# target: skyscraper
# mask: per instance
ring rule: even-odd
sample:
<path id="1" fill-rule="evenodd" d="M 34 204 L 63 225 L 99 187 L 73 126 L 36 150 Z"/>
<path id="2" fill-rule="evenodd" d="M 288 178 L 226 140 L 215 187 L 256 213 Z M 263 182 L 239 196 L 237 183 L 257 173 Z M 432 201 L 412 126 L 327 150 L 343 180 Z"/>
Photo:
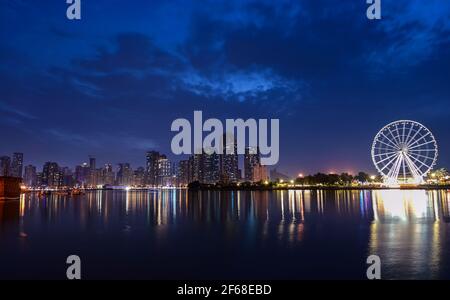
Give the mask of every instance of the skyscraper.
<path id="1" fill-rule="evenodd" d="M 25 167 L 24 174 L 24 184 L 28 187 L 33 187 L 37 186 L 37 178 L 36 167 L 31 165 L 29 165 Z"/>
<path id="2" fill-rule="evenodd" d="M 151 185 L 153 186 L 157 185 L 158 181 L 158 162 L 160 158 L 160 153 L 156 151 L 148 151 L 146 155 L 146 180 L 145 180 L 147 185 Z"/>
<path id="3" fill-rule="evenodd" d="M 108 185 L 114 185 L 115 181 L 115 174 L 114 172 L 111 164 L 105 164 L 105 165 L 102 171 L 103 182 L 101 183 Z"/>
<path id="4" fill-rule="evenodd" d="M 1 158 L 0 156 L 0 176 L 11 176 L 11 162 L 10 157 L 6 156 L 2 156 Z"/>
<path id="5" fill-rule="evenodd" d="M 236 182 L 240 178 L 238 164 L 237 146 L 237 142 L 233 134 L 228 133 L 223 136 L 224 154 L 220 154 L 220 179 L 224 182 Z"/>
<path id="6" fill-rule="evenodd" d="M 90 156 L 89 159 L 89 164 L 90 170 L 95 170 L 96 168 L 96 158 L 92 156 Z"/>
<path id="7" fill-rule="evenodd" d="M 133 171 L 129 163 L 119 163 L 119 168 L 117 174 L 117 183 L 120 185 L 127 186 L 132 185 L 133 173 Z"/>
<path id="8" fill-rule="evenodd" d="M 213 149 L 205 149 L 205 151 L 202 155 L 202 175 L 201 182 L 211 184 L 218 182 L 220 179 L 220 161 L 219 154 L 215 153 Z"/>
<path id="9" fill-rule="evenodd" d="M 49 187 L 58 187 L 62 186 L 63 182 L 63 176 L 57 163 L 53 162 L 46 162 L 44 165 L 42 175 L 42 185 Z"/>
<path id="10" fill-rule="evenodd" d="M 190 183 L 190 167 L 189 160 L 181 160 L 178 165 L 178 170 L 177 174 L 178 184 L 180 186 L 184 186 Z"/>
<path id="11" fill-rule="evenodd" d="M 75 177 L 76 183 L 80 185 L 81 186 L 86 186 L 88 183 L 90 171 L 90 166 L 86 163 L 81 164 L 83 165 L 76 166 L 75 171 Z"/>
<path id="12" fill-rule="evenodd" d="M 158 180 L 157 184 L 163 186 L 165 186 L 172 185 L 172 181 L 173 171 L 172 165 L 168 158 L 165 155 L 161 155 L 158 161 L 158 167 L 157 172 L 158 176 Z"/>
<path id="13" fill-rule="evenodd" d="M 16 177 L 22 178 L 23 172 L 23 153 L 14 153 L 13 156 L 13 158 L 11 166 L 11 176 Z"/>
<path id="14" fill-rule="evenodd" d="M 260 158 L 259 151 L 258 147 L 252 147 L 248 146 L 250 147 L 246 147 L 245 151 L 244 160 L 244 166 L 245 180 L 251 182 L 256 181 L 253 177 L 253 171 L 255 167 L 260 165 Z"/>

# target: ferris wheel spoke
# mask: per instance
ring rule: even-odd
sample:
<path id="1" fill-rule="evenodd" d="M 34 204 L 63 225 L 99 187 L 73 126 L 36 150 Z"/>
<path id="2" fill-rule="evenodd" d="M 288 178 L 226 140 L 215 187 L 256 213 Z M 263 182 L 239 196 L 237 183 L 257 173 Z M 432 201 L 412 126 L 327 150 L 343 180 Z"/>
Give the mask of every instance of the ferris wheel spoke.
<path id="1" fill-rule="evenodd" d="M 408 149 L 408 151 L 412 151 L 410 150 L 413 149 L 426 145 L 433 143 L 435 143 L 435 142 L 433 139 L 432 141 L 428 141 L 428 142 L 417 145 L 415 145 L 415 146 Z"/>
<path id="2" fill-rule="evenodd" d="M 398 153 L 398 151 L 391 151 L 393 152 L 389 152 L 378 154 L 374 154 L 375 157 L 384 156 Z"/>
<path id="3" fill-rule="evenodd" d="M 407 144 L 411 141 L 409 140 L 411 136 L 412 130 L 413 132 L 414 124 L 412 124 L 410 128 L 407 136 L 404 143 Z"/>
<path id="4" fill-rule="evenodd" d="M 399 148 L 397 146 L 393 147 L 390 145 L 380 140 L 376 141 L 378 142 L 385 145 L 385 146 L 389 147 L 394 150 L 399 150 Z"/>
<path id="5" fill-rule="evenodd" d="M 419 127 L 415 133 L 410 139 L 407 143 L 406 145 L 409 146 L 410 143 L 414 141 L 416 137 L 420 132 L 421 129 Z"/>
<path id="6" fill-rule="evenodd" d="M 383 135 L 385 138 L 387 142 L 390 142 L 388 143 L 394 147 L 394 148 L 398 148 L 398 145 L 392 141 L 393 140 L 389 138 L 383 133 L 380 134 Z"/>
<path id="7" fill-rule="evenodd" d="M 421 177 L 420 173 L 419 172 L 420 170 L 411 159 L 407 156 L 405 156 L 406 161 L 408 164 L 410 170 L 413 176 L 413 177 L 417 178 Z"/>
<path id="8" fill-rule="evenodd" d="M 387 128 L 393 139 L 395 140 L 397 148 L 398 147 L 400 147 L 400 141 L 398 140 L 398 136 L 394 135 L 390 127 Z"/>
<path id="9" fill-rule="evenodd" d="M 433 159 L 432 157 L 419 154 L 409 154 L 409 156 L 414 157 L 421 157 L 421 158 L 433 160 Z"/>
<path id="10" fill-rule="evenodd" d="M 420 141 L 425 138 L 432 133 L 428 132 L 426 134 L 420 137 L 420 138 L 409 144 L 406 146 L 410 147 L 416 144 Z"/>
<path id="11" fill-rule="evenodd" d="M 414 157 L 407 154 L 407 158 L 408 156 L 411 160 L 412 159 L 417 162 L 423 166 L 427 169 L 428 169 L 431 167 L 427 165 L 421 161 Z"/>
<path id="12" fill-rule="evenodd" d="M 396 153 L 389 156 L 377 162 L 379 163 L 383 163 L 384 161 L 389 160 L 394 157 L 394 160 L 398 155 L 399 157 L 399 153 L 396 152 Z"/>
<path id="13" fill-rule="evenodd" d="M 388 174 L 388 177 L 396 181 L 398 178 L 399 173 L 401 164 L 403 159 L 404 158 L 400 155 L 399 155 L 396 160 L 392 168 Z"/>
<path id="14" fill-rule="evenodd" d="M 404 183 L 406 183 L 407 179 L 406 166 L 406 159 L 403 159 L 402 162 L 403 178 Z"/>
<path id="15" fill-rule="evenodd" d="M 403 139 L 402 134 L 399 127 L 397 123 L 395 125 L 397 135 L 399 142 L 400 146 L 403 143 Z"/>
<path id="16" fill-rule="evenodd" d="M 402 138 L 402 143 L 406 142 L 405 141 L 405 139 L 406 135 L 405 137 L 406 131 L 406 122 L 403 123 Z"/>
<path id="17" fill-rule="evenodd" d="M 400 154 L 397 154 L 379 171 L 382 172 L 396 160 Z M 380 162 L 377 163 L 380 164 Z"/>
<path id="18" fill-rule="evenodd" d="M 407 151 L 412 152 L 436 152 L 436 149 L 410 149 Z"/>

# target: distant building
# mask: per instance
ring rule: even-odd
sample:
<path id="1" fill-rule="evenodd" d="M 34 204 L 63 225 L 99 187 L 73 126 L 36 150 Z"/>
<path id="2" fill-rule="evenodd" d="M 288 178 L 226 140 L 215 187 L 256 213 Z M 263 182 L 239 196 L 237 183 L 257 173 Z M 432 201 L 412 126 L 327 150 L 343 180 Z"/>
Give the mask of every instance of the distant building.
<path id="1" fill-rule="evenodd" d="M 117 174 L 117 181 L 118 185 L 127 186 L 132 185 L 133 173 L 133 171 L 129 163 L 121 163 L 120 162 L 119 167 Z"/>
<path id="2" fill-rule="evenodd" d="M 107 185 L 114 185 L 115 183 L 115 174 L 114 172 L 111 164 L 105 164 L 104 168 L 102 170 L 102 183 L 100 184 Z"/>
<path id="3" fill-rule="evenodd" d="M 42 185 L 47 187 L 54 188 L 59 187 L 63 185 L 63 176 L 57 163 L 55 162 L 46 162 L 43 167 L 42 178 Z"/>
<path id="4" fill-rule="evenodd" d="M 212 184 L 218 182 L 220 179 L 220 159 L 219 155 L 211 150 L 209 152 L 207 148 L 206 152 L 208 153 L 203 153 L 202 156 L 202 175 L 201 182 L 204 183 Z"/>
<path id="5" fill-rule="evenodd" d="M 89 159 L 89 166 L 90 170 L 95 170 L 96 168 L 96 158 L 92 156 L 90 156 Z"/>
<path id="6" fill-rule="evenodd" d="M 76 166 L 75 171 L 75 180 L 78 185 L 82 186 L 86 186 L 88 185 L 90 170 L 90 166 L 86 163 L 81 164 L 83 165 Z"/>
<path id="7" fill-rule="evenodd" d="M 141 167 L 138 168 L 138 169 L 133 172 L 133 176 L 132 185 L 135 186 L 144 186 L 145 184 L 145 168 Z"/>
<path id="8" fill-rule="evenodd" d="M 181 160 L 178 165 L 177 180 L 177 184 L 180 186 L 185 186 L 189 184 L 190 182 L 190 161 L 188 160 Z"/>
<path id="9" fill-rule="evenodd" d="M 168 186 L 173 185 L 173 168 L 171 163 L 168 158 L 164 155 L 161 155 L 158 161 L 158 167 L 157 172 L 158 176 L 157 185 L 162 186 Z"/>
<path id="10" fill-rule="evenodd" d="M 30 187 L 36 187 L 37 185 L 37 176 L 36 167 L 32 165 L 29 165 L 25 167 L 24 177 L 24 181 L 25 186 Z"/>
<path id="11" fill-rule="evenodd" d="M 11 161 L 10 157 L 6 156 L 2 156 L 1 158 L 0 156 L 0 176 L 11 176 Z"/>
<path id="12" fill-rule="evenodd" d="M 60 171 L 62 175 L 62 186 L 68 187 L 72 187 L 74 184 L 74 175 L 72 169 L 71 169 L 68 167 L 62 167 L 61 166 Z"/>
<path id="13" fill-rule="evenodd" d="M 244 160 L 244 169 L 245 175 L 244 177 L 245 181 L 254 182 L 260 180 L 256 180 L 253 178 L 254 170 L 255 166 L 259 166 L 260 164 L 260 156 L 258 147 L 246 147 L 245 151 Z"/>
<path id="14" fill-rule="evenodd" d="M 11 176 L 13 177 L 17 177 L 22 178 L 23 174 L 23 153 L 13 153 L 13 157 L 11 167 Z"/>
<path id="15" fill-rule="evenodd" d="M 158 184 L 158 163 L 161 156 L 159 152 L 155 151 L 148 151 L 146 155 L 146 184 L 149 185 L 154 186 Z"/>
<path id="16" fill-rule="evenodd" d="M 252 182 L 258 182 L 265 181 L 269 179 L 268 177 L 267 168 L 266 166 L 259 164 L 252 167 Z"/>
<path id="17" fill-rule="evenodd" d="M 223 145 L 224 145 L 223 149 L 224 153 L 220 154 L 220 180 L 224 182 L 235 182 L 239 180 L 241 176 L 239 173 L 238 163 L 237 146 L 237 142 L 233 134 L 224 134 L 223 139 Z"/>

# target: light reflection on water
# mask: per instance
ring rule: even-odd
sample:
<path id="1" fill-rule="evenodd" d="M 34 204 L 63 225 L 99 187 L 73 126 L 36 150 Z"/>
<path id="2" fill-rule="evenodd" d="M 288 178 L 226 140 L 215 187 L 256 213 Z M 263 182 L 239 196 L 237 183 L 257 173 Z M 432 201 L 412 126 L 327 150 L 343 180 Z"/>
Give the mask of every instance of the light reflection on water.
<path id="1" fill-rule="evenodd" d="M 212 250 L 225 259 L 232 250 L 243 254 L 240 259 L 249 261 L 270 254 L 272 259 L 282 265 L 292 263 L 292 268 L 286 267 L 281 271 L 275 266 L 254 271 L 266 278 L 340 278 L 364 278 L 366 256 L 373 254 L 379 255 L 382 261 L 382 271 L 384 278 L 450 278 L 449 264 L 450 234 L 450 192 L 445 190 L 425 191 L 421 190 L 331 191 L 322 190 L 316 191 L 215 191 L 189 192 L 185 190 L 163 190 L 159 191 L 95 191 L 76 197 L 53 195 L 41 198 L 33 194 L 22 195 L 20 201 L 0 203 L 0 253 L 20 249 L 17 260 L 24 256 L 31 256 L 34 248 L 57 247 L 51 251 L 58 252 L 58 244 L 48 245 L 36 241 L 40 236 L 53 243 L 61 234 L 73 236 L 82 241 L 87 250 L 104 245 L 114 246 L 131 237 L 147 251 L 159 251 L 161 247 L 168 247 L 157 254 L 164 258 L 168 249 L 181 246 L 193 252 L 204 247 L 204 239 L 213 240 L 211 249 L 192 259 L 204 259 Z M 233 271 L 252 279 L 253 273 L 242 266 L 242 270 L 224 270 L 224 275 L 233 277 Z M 220 271 L 206 270 L 197 276 L 201 278 L 207 274 L 222 278 Z M 175 266 L 166 266 L 167 276 L 176 275 Z M 138 273 L 147 278 L 148 274 L 139 269 Z M 337 255 L 334 259 L 322 257 Z M 2 245 L 11 246 L 6 250 Z M 120 255 L 112 251 L 111 255 Z M 100 279 L 104 274 L 98 273 Z M 183 263 L 174 261 L 178 265 Z"/>

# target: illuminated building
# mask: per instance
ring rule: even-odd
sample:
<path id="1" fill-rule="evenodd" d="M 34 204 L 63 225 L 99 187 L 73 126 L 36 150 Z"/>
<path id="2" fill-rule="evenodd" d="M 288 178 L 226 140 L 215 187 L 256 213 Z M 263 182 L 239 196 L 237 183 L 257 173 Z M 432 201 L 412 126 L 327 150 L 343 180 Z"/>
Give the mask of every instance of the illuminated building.
<path id="1" fill-rule="evenodd" d="M 237 147 L 237 142 L 232 134 L 224 134 L 223 139 L 223 145 L 224 145 L 223 149 L 224 153 L 220 154 L 220 177 L 221 181 L 226 182 L 235 182 L 239 180 L 241 176 L 239 174 L 238 162 Z"/>
<path id="2" fill-rule="evenodd" d="M 11 167 L 11 176 L 13 177 L 17 177 L 22 178 L 23 174 L 23 153 L 13 153 L 13 157 Z"/>
<path id="3" fill-rule="evenodd" d="M 55 162 L 46 162 L 43 167 L 42 176 L 42 185 L 48 187 L 53 188 L 62 186 L 63 182 L 63 176 L 57 163 Z"/>
<path id="4" fill-rule="evenodd" d="M 254 179 L 253 176 L 254 171 L 254 167 L 259 165 L 260 163 L 260 158 L 259 151 L 258 147 L 246 147 L 245 151 L 244 160 L 244 170 L 245 174 L 244 178 L 245 180 L 250 182 L 259 181 Z"/>

